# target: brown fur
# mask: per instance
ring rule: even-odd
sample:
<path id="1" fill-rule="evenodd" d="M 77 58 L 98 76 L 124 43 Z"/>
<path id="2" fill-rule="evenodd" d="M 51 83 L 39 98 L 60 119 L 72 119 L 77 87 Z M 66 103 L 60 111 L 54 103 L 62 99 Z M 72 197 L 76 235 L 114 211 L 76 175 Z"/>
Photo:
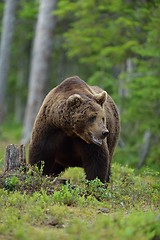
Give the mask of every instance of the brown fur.
<path id="1" fill-rule="evenodd" d="M 119 116 L 115 104 L 109 95 L 104 91 L 98 87 L 92 87 L 88 85 L 78 77 L 74 76 L 65 80 L 55 88 L 51 90 L 44 100 L 42 105 L 36 118 L 32 133 L 32 137 L 29 147 L 29 164 L 38 164 L 39 168 L 41 165 L 41 161 L 44 161 L 44 174 L 58 174 L 63 171 L 68 167 L 76 166 L 84 168 L 88 181 L 98 177 L 102 182 L 109 181 L 112 156 L 118 139 L 120 126 L 119 125 Z"/>

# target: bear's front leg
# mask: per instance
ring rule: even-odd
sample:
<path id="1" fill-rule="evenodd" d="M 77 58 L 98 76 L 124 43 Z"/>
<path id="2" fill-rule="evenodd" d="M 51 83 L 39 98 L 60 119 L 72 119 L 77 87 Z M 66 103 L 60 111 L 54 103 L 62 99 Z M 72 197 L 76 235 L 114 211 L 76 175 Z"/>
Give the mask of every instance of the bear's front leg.
<path id="1" fill-rule="evenodd" d="M 96 178 L 100 179 L 103 183 L 107 181 L 109 181 L 109 152 L 106 148 L 105 146 L 97 146 L 94 144 L 87 144 L 86 148 L 84 149 L 83 150 L 83 165 L 86 175 L 87 180 L 93 180 Z"/>

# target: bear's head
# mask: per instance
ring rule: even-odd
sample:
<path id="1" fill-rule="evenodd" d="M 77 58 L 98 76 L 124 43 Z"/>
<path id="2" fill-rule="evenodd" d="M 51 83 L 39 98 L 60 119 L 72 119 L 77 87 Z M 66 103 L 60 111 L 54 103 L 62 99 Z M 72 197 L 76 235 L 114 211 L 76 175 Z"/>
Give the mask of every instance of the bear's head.
<path id="1" fill-rule="evenodd" d="M 70 113 L 70 128 L 72 129 L 72 133 L 77 136 L 84 140 L 87 143 L 93 143 L 97 145 L 101 145 L 104 138 L 106 138 L 109 132 L 107 128 L 106 127 L 106 119 L 105 112 L 103 106 L 106 99 L 107 95 L 105 91 L 102 92 L 98 94 L 94 94 L 91 98 L 82 95 L 76 94 L 71 95 L 67 100 L 67 106 L 68 110 Z"/>

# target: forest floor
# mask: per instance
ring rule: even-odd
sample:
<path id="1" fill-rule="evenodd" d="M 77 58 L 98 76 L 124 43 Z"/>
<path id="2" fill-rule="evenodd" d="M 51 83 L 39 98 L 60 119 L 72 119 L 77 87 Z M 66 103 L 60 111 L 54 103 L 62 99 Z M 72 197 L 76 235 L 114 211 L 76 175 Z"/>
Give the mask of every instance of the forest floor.
<path id="1" fill-rule="evenodd" d="M 0 178 L 0 207 L 1 211 L 0 218 L 0 239 L 11 240 L 9 239 L 20 240 L 41 240 L 65 239 L 63 240 L 82 239 L 84 240 L 93 239 L 121 239 L 160 240 L 160 177 L 159 173 L 148 169 L 144 170 L 141 174 L 137 174 L 133 169 L 114 163 L 112 170 L 112 176 L 111 183 L 107 184 L 103 184 L 97 179 L 88 183 L 85 179 L 83 170 L 76 168 L 70 168 L 58 178 L 43 177 L 41 173 L 37 168 L 25 167 L 19 169 L 5 174 L 1 171 Z"/>

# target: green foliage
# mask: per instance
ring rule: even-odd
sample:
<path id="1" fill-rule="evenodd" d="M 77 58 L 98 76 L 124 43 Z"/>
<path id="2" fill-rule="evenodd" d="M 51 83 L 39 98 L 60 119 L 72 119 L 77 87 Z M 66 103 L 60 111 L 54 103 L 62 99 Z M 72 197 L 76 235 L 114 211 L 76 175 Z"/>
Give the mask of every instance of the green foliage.
<path id="1" fill-rule="evenodd" d="M 31 19 L 35 18 L 35 17 L 38 12 L 38 2 L 34 0 L 35 1 L 28 0 L 30 1 L 25 0 L 21 0 L 20 5 L 20 9 L 18 13 L 20 18 L 24 21 L 24 19 Z"/>
<path id="2" fill-rule="evenodd" d="M 64 179 L 59 179 L 51 177 L 44 177 L 42 174 L 42 169 L 40 170 L 36 167 L 21 168 L 14 173 L 2 175 L 0 180 L 1 186 L 5 189 L 9 191 L 15 191 L 15 190 L 32 194 L 37 191 L 45 195 L 53 195 L 53 202 L 61 204 L 65 204 L 69 206 L 78 204 L 83 205 L 87 200 L 87 205 L 91 200 L 91 204 L 98 201 L 103 202 L 107 201 L 111 208 L 132 208 L 133 206 L 137 206 L 141 207 L 154 204 L 155 202 L 159 202 L 160 182 L 160 178 L 159 180 L 160 173 L 154 171 L 147 168 L 143 173 L 143 176 L 137 175 L 132 168 L 124 167 L 118 164 L 113 164 L 113 173 L 110 185 L 101 183 L 99 179 L 96 179 L 92 181 L 87 181 L 84 179 L 84 175 L 81 174 L 82 170 L 73 168 L 72 173 L 75 172 L 76 175 L 80 174 L 81 178 L 77 177 L 75 180 L 74 173 L 71 177 L 70 181 L 61 181 Z M 154 195 L 154 198 L 150 197 L 151 194 Z M 145 175 L 145 182 L 142 180 Z M 64 176 L 67 174 L 65 172 Z"/>
<path id="3" fill-rule="evenodd" d="M 69 56 L 79 55 L 81 61 L 89 62 L 93 64 L 97 67 L 98 66 L 109 67 L 120 62 L 128 56 L 132 51 L 132 47 L 138 45 L 137 41 L 135 31 L 139 24 L 138 19 L 137 20 L 134 12 L 135 4 L 131 3 L 125 4 L 121 0 L 117 1 L 112 1 L 104 0 L 98 3 L 95 1 L 87 1 L 87 3 L 81 1 L 70 3 L 70 1 L 59 1 L 58 6 L 57 14 L 62 17 L 67 18 L 72 15 L 72 19 L 69 30 L 65 34 L 66 41 L 66 45 L 69 51 Z"/>
<path id="4" fill-rule="evenodd" d="M 54 202 L 57 203 L 64 204 L 69 205 L 67 206 L 73 205 L 78 202 L 80 196 L 79 195 L 79 190 L 78 188 L 74 189 L 72 189 L 72 187 L 68 184 L 64 186 L 62 186 L 62 187 L 59 191 L 55 191 L 53 197 Z"/>
<path id="5" fill-rule="evenodd" d="M 158 68 L 160 45 L 159 40 L 159 32 L 158 28 L 159 24 L 159 19 L 157 16 L 160 12 L 160 8 L 159 4 L 156 4 L 156 11 L 153 5 L 150 9 L 146 9 L 146 12 L 143 12 L 143 17 L 147 19 L 147 13 L 151 16 L 149 21 L 147 25 L 141 27 L 146 31 L 146 41 L 144 41 L 143 46 L 138 46 L 134 48 L 135 52 L 139 55 L 139 58 L 133 60 L 136 68 L 136 73 L 131 73 L 129 77 L 130 81 L 128 85 L 130 93 L 126 100 L 127 100 L 125 107 L 124 114 L 122 118 L 123 123 L 129 127 L 131 132 L 133 131 L 131 138 L 135 139 L 135 143 L 131 146 L 137 151 L 141 143 L 143 134 L 148 130 L 152 133 L 152 139 L 151 143 L 150 152 L 147 163 L 149 165 L 155 165 L 156 168 L 160 165 L 158 163 L 160 158 L 159 149 L 155 148 L 155 144 L 158 144 L 160 140 L 159 121 L 159 107 L 160 95 L 159 66 Z M 130 128 L 128 123 L 128 122 L 130 123 Z M 150 36 L 154 36 L 153 38 Z"/>
<path id="6" fill-rule="evenodd" d="M 86 196 L 89 195 L 93 196 L 94 197 L 98 200 L 100 201 L 106 199 L 107 185 L 108 184 L 103 184 L 100 180 L 96 178 L 95 180 L 91 181 L 87 181 L 86 184 Z"/>
<path id="7" fill-rule="evenodd" d="M 14 177 L 6 178 L 4 184 L 4 188 L 7 190 L 12 191 L 16 189 L 16 186 L 17 188 L 19 184 L 19 180 L 16 176 L 12 176 Z"/>

